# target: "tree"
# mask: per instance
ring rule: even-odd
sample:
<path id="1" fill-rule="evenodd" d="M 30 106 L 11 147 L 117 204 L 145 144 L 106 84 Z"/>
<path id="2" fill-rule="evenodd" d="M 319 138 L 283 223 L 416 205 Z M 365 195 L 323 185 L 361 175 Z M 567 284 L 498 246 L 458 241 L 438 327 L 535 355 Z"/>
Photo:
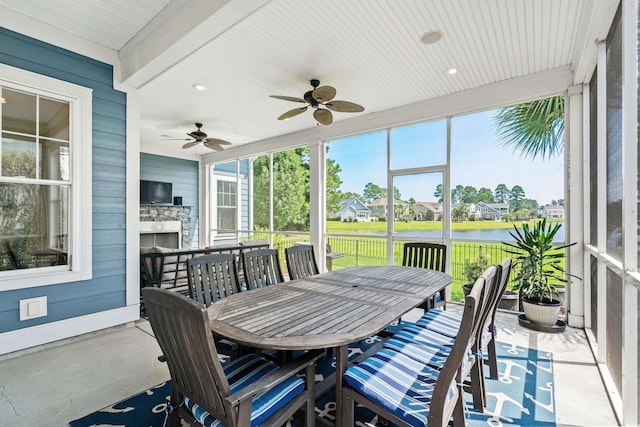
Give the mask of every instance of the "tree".
<path id="1" fill-rule="evenodd" d="M 274 211 L 273 217 L 275 230 L 303 230 L 309 227 L 308 181 L 309 173 L 308 168 L 303 167 L 302 158 L 302 151 L 298 149 L 278 152 L 273 154 L 274 187 L 273 191 L 274 197 L 273 203 Z M 256 228 L 269 229 L 269 180 L 270 175 L 268 154 L 257 158 L 254 162 L 254 223 Z"/>
<path id="2" fill-rule="evenodd" d="M 559 95 L 505 107 L 498 109 L 494 118 L 496 125 L 496 132 L 503 146 L 510 147 L 515 151 L 520 151 L 522 155 L 533 159 L 540 155 L 543 159 L 550 158 L 563 154 L 564 144 L 564 97 Z"/>
<path id="3" fill-rule="evenodd" d="M 509 195 L 510 191 L 506 185 L 504 184 L 499 184 L 494 191 L 495 198 L 496 202 L 504 203 L 508 202 Z"/>
<path id="4" fill-rule="evenodd" d="M 452 204 L 461 203 L 464 190 L 464 188 L 462 185 L 458 185 L 453 189 L 451 191 L 451 202 Z"/>
<path id="5" fill-rule="evenodd" d="M 552 206 L 557 206 L 558 204 L 559 203 L 555 200 L 552 200 L 551 203 Z"/>
<path id="6" fill-rule="evenodd" d="M 521 204 L 521 200 L 524 199 L 525 195 L 524 191 L 521 186 L 517 185 L 511 189 L 509 197 L 510 201 L 510 209 L 515 212 L 519 210 Z"/>
<path id="7" fill-rule="evenodd" d="M 469 214 L 469 210 L 467 206 L 463 205 L 457 207 L 452 210 L 452 217 L 453 221 L 461 221 L 465 220 L 468 216 Z"/>
<path id="8" fill-rule="evenodd" d="M 475 203 L 477 202 L 478 192 L 476 188 L 472 186 L 468 185 L 463 188 L 461 198 L 461 202 L 464 203 Z"/>
<path id="9" fill-rule="evenodd" d="M 443 186 L 442 184 L 438 184 L 433 194 L 436 198 L 439 204 L 443 202 Z"/>
<path id="10" fill-rule="evenodd" d="M 336 163 L 334 159 L 326 159 L 326 206 L 327 212 L 336 212 L 339 208 L 339 204 L 346 196 L 339 190 L 342 183 L 339 174 L 341 170 L 340 166 Z"/>
<path id="11" fill-rule="evenodd" d="M 386 197 L 387 193 L 386 189 L 379 186 L 370 182 L 365 185 L 365 187 L 363 192 L 363 196 L 368 205 L 370 203 L 374 200 L 378 199 L 382 197 Z"/>
<path id="12" fill-rule="evenodd" d="M 394 195 L 394 200 L 401 200 L 401 194 L 399 189 L 398 189 L 395 185 L 393 189 Z M 386 189 L 385 190 L 386 192 Z"/>
<path id="13" fill-rule="evenodd" d="M 494 195 L 492 191 L 489 188 L 483 187 L 478 190 L 478 193 L 476 201 L 476 202 L 493 203 L 495 202 Z"/>
<path id="14" fill-rule="evenodd" d="M 558 205 L 564 207 L 564 199 L 558 199 L 557 201 Z"/>

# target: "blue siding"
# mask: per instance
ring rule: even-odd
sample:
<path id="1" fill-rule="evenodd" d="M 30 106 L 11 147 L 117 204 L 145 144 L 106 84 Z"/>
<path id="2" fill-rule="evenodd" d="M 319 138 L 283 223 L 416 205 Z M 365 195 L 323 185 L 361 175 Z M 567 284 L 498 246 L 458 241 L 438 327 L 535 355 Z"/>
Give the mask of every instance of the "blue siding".
<path id="1" fill-rule="evenodd" d="M 190 240 L 192 246 L 198 246 L 198 237 L 196 232 L 196 226 L 198 218 L 198 162 L 189 160 L 173 158 L 145 153 L 141 153 L 140 158 L 140 180 L 146 180 L 168 182 L 172 182 L 172 190 L 173 196 L 182 196 L 184 206 L 191 206 L 191 229 L 192 233 Z"/>
<path id="2" fill-rule="evenodd" d="M 126 94 L 113 89 L 113 71 L 112 66 L 74 53 L 8 30 L 0 27 L 0 63 L 23 69 L 93 89 L 93 136 L 93 197 L 92 201 L 93 223 L 93 280 L 10 291 L 0 292 L 0 333 L 125 306 L 126 302 L 125 260 L 125 208 L 126 134 Z M 19 300 L 44 295 L 48 296 L 48 313 L 46 317 L 19 322 Z"/>

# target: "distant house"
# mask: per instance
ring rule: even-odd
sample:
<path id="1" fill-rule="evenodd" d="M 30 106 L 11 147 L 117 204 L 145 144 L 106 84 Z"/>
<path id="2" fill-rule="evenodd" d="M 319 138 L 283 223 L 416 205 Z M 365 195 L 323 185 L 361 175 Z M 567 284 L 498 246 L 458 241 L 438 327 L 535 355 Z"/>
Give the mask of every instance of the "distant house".
<path id="1" fill-rule="evenodd" d="M 387 197 L 381 197 L 371 202 L 367 206 L 373 215 L 377 217 L 387 217 Z"/>
<path id="2" fill-rule="evenodd" d="M 388 209 L 387 198 L 385 197 L 381 197 L 371 202 L 367 206 L 375 217 L 382 217 L 387 218 Z M 394 217 L 397 221 L 406 215 L 409 211 L 409 205 L 406 201 L 396 200 L 394 202 L 394 207 L 395 213 Z"/>
<path id="3" fill-rule="evenodd" d="M 546 205 L 539 209 L 540 214 L 543 218 L 564 219 L 564 207 L 556 205 Z"/>
<path id="4" fill-rule="evenodd" d="M 437 221 L 442 220 L 443 213 L 441 204 L 436 202 L 416 202 L 415 207 L 414 205 L 415 212 L 414 216 L 415 220 L 426 220 L 430 218 Z M 427 214 L 432 211 L 433 215 Z"/>
<path id="5" fill-rule="evenodd" d="M 509 203 L 491 203 L 479 202 L 474 206 L 476 217 L 485 220 L 491 220 L 498 221 L 502 220 L 503 216 L 509 213 Z"/>
<path id="6" fill-rule="evenodd" d="M 350 197 L 345 199 L 340 202 L 340 207 L 339 216 L 341 221 L 350 221 L 367 222 L 371 221 L 371 210 L 360 200 L 356 197 Z"/>

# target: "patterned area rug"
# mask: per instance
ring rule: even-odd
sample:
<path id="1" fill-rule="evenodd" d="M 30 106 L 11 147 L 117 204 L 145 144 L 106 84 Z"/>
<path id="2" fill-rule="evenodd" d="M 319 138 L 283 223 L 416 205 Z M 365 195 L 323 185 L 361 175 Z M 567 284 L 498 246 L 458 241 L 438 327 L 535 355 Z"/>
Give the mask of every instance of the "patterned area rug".
<path id="1" fill-rule="evenodd" d="M 555 426 L 555 409 L 553 375 L 552 354 L 498 342 L 499 380 L 487 380 L 487 407 L 483 414 L 474 412 L 469 398 L 466 414 L 469 426 Z M 162 427 L 165 419 L 166 402 L 170 391 L 170 382 L 166 382 L 127 399 L 70 423 L 71 427 L 107 426 L 154 427 Z M 331 392 L 316 402 L 316 415 L 331 421 L 335 421 L 335 403 Z M 371 427 L 380 425 L 377 416 L 364 408 L 356 407 L 357 426 Z M 335 358 L 325 358 L 318 365 L 316 378 L 317 382 L 335 370 Z M 349 348 L 349 359 L 353 359 L 379 341 L 379 337 L 373 337 Z M 294 427 L 300 424 L 293 422 Z"/>

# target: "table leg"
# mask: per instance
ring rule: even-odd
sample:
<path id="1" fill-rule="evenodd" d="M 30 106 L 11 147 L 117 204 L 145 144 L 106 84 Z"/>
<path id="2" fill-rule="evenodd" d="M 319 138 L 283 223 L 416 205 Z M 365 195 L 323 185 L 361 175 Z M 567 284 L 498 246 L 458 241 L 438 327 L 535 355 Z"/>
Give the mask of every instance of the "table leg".
<path id="1" fill-rule="evenodd" d="M 337 347 L 336 358 L 336 368 L 335 391 L 335 400 L 336 406 L 335 415 L 336 413 L 335 426 L 337 427 L 341 427 L 341 411 L 342 403 L 341 399 L 343 378 L 343 374 L 347 368 L 348 360 L 348 345 L 345 345 Z"/>

